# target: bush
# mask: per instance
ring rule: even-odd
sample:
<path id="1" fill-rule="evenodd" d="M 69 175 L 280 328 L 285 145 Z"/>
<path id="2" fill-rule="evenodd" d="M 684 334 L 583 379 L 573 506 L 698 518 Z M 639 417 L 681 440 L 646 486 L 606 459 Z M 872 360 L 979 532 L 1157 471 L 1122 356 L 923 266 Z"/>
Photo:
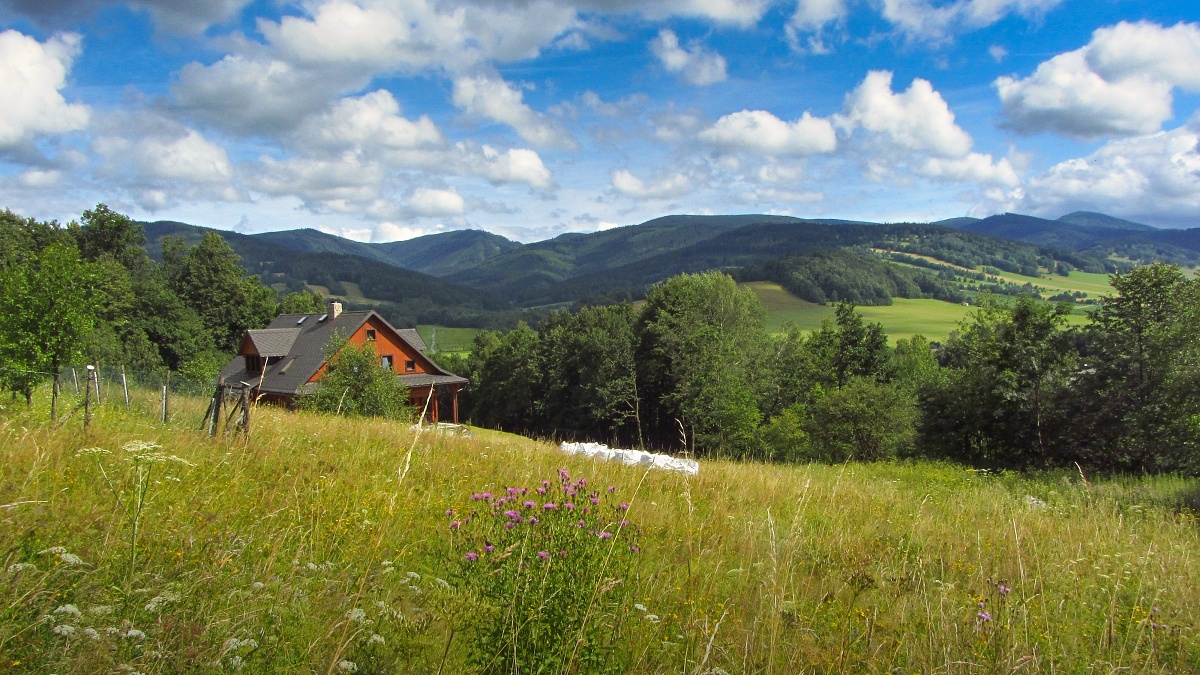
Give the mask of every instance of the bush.
<path id="1" fill-rule="evenodd" d="M 915 439 L 916 403 L 912 395 L 892 385 L 880 383 L 869 377 L 856 377 L 840 388 L 829 391 L 818 397 L 810 407 L 810 416 L 805 428 L 811 440 L 811 459 L 833 462 L 842 462 L 847 460 L 870 461 L 894 458 L 907 452 Z"/>
<path id="2" fill-rule="evenodd" d="M 372 343 L 357 347 L 347 343 L 344 338 L 332 341 L 330 349 L 329 368 L 322 378 L 315 393 L 300 399 L 302 408 L 350 416 L 381 417 L 408 421 L 416 418 L 416 412 L 409 403 L 408 390 L 389 368 L 383 367 Z"/>

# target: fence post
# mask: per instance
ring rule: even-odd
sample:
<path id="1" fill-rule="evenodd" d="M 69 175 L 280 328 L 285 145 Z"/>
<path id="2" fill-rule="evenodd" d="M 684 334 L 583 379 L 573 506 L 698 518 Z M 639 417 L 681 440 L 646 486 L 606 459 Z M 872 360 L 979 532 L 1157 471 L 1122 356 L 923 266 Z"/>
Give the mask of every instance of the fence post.
<path id="1" fill-rule="evenodd" d="M 56 369 L 52 386 L 51 415 L 51 422 L 57 422 L 57 404 L 59 392 L 59 371 Z"/>
<path id="2" fill-rule="evenodd" d="M 243 410 L 243 424 L 242 433 L 248 440 L 250 432 L 250 419 L 251 415 L 250 404 L 250 389 L 248 385 L 243 385 L 241 396 L 241 403 Z"/>
<path id="3" fill-rule="evenodd" d="M 74 367 L 71 368 L 72 377 L 76 394 L 78 396 L 80 392 L 79 391 L 78 382 L 76 374 L 76 371 Z"/>
<path id="4" fill-rule="evenodd" d="M 170 376 L 170 371 L 168 370 L 166 374 L 166 378 L 163 390 L 162 415 L 162 423 L 165 424 L 169 421 L 169 398 Z"/>
<path id="5" fill-rule="evenodd" d="M 87 365 L 88 375 L 85 379 L 84 404 L 84 430 L 87 431 L 91 420 L 91 408 L 90 404 L 92 379 L 91 377 L 93 366 Z"/>
<path id="6" fill-rule="evenodd" d="M 95 381 L 95 385 L 96 401 L 98 405 L 102 404 L 101 388 L 99 378 L 100 373 L 98 364 L 93 368 L 89 368 Z"/>
<path id="7" fill-rule="evenodd" d="M 125 367 L 123 364 L 121 367 L 121 376 L 122 388 L 124 393 L 125 405 L 126 409 L 128 409 L 130 405 L 130 401 L 129 392 L 127 384 L 127 380 L 125 371 Z"/>

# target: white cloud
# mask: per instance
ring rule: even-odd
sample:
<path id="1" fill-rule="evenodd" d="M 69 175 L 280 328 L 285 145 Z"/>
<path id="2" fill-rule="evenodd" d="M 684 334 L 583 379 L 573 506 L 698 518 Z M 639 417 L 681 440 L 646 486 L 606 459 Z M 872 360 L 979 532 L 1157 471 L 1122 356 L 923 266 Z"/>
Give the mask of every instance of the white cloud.
<path id="1" fill-rule="evenodd" d="M 942 97 L 927 80 L 916 78 L 904 93 L 898 94 L 892 91 L 892 73 L 888 71 L 870 71 L 862 83 L 846 97 L 845 113 L 835 118 L 841 126 L 849 131 L 858 128 L 887 137 L 892 143 L 907 150 L 928 152 L 941 157 L 963 158 L 971 150 L 972 138 L 955 123 L 955 117 Z"/>
<path id="2" fill-rule="evenodd" d="M 247 173 L 246 184 L 253 189 L 271 196 L 296 196 L 311 210 L 319 212 L 325 210 L 346 213 L 357 213 L 380 208 L 380 186 L 384 177 L 384 170 L 378 163 L 364 161 L 349 153 L 337 159 L 291 158 L 280 160 L 265 156 Z"/>
<path id="3" fill-rule="evenodd" d="M 465 210 L 465 201 L 455 190 L 447 190 L 427 188 L 416 188 L 408 202 L 408 208 L 414 214 L 420 216 L 443 216 L 462 215 Z"/>
<path id="4" fill-rule="evenodd" d="M 37 136 L 45 134 L 61 134 L 86 128 L 89 120 L 89 110 L 86 105 L 67 103 L 60 92 L 65 85 L 66 77 L 81 47 L 81 36 L 74 34 L 56 35 L 42 43 L 13 29 L 0 33 L 0 111 L 0 149 L 28 144 Z"/>
<path id="5" fill-rule="evenodd" d="M 958 32 L 972 30 L 993 24 L 1011 15 L 1015 15 L 1030 19 L 1037 19 L 1058 5 L 1063 0 L 957 0 L 948 3 L 936 5 L 928 0 L 883 0 L 882 12 L 884 17 L 911 38 L 935 41 L 945 40 Z"/>
<path id="6" fill-rule="evenodd" d="M 685 175 L 678 173 L 667 175 L 658 180 L 648 184 L 635 176 L 627 170 L 622 169 L 613 172 L 611 176 L 611 183 L 613 188 L 622 195 L 642 200 L 663 199 L 670 199 L 685 195 L 693 191 L 692 181 Z"/>
<path id="7" fill-rule="evenodd" d="M 372 230 L 370 237 L 370 242 L 375 243 L 382 243 L 406 240 L 436 232 L 436 229 L 430 230 L 425 228 L 405 226 L 390 222 L 385 221 L 376 225 Z"/>
<path id="8" fill-rule="evenodd" d="M 824 42 L 823 35 L 825 27 L 834 23 L 839 24 L 843 23 L 848 12 L 845 0 L 798 0 L 795 10 L 785 28 L 787 39 L 792 48 L 802 52 L 808 52 L 819 55 L 831 53 L 831 48 Z"/>
<path id="9" fill-rule="evenodd" d="M 1022 206 L 1036 213 L 1057 214 L 1072 210 L 1085 209 L 1161 221 L 1173 219 L 1173 224 L 1193 223 L 1200 214 L 1200 116 L 1195 116 L 1188 124 L 1172 130 L 1110 141 L 1088 156 L 1060 162 L 1041 175 L 1027 180 L 1027 194 Z"/>
<path id="10" fill-rule="evenodd" d="M 929 158 L 918 168 L 918 172 L 928 177 L 957 182 L 970 182 L 988 185 L 997 185 L 1011 187 L 1020 186 L 1020 179 L 1016 171 L 1008 159 L 1004 158 L 994 163 L 992 155 L 972 152 L 964 157 L 952 159 L 933 157 Z"/>
<path id="11" fill-rule="evenodd" d="M 988 53 L 996 63 L 1002 63 L 1009 53 L 1004 46 L 996 44 L 997 45 L 991 45 L 988 49 Z"/>
<path id="12" fill-rule="evenodd" d="M 522 182 L 538 189 L 548 189 L 554 186 L 552 176 L 536 152 L 528 149 L 511 149 L 501 152 L 487 145 L 482 146 L 482 152 L 478 154 L 469 153 L 469 148 L 464 144 L 459 144 L 459 148 L 467 157 L 466 161 L 472 173 L 479 175 L 496 184 Z"/>
<path id="13" fill-rule="evenodd" d="M 501 79 L 485 76 L 471 76 L 455 79 L 452 97 L 453 103 L 469 117 L 489 120 L 505 124 L 513 128 L 522 139 L 539 146 L 572 149 L 578 145 L 568 132 L 542 114 L 531 109 L 523 100 L 523 92 Z"/>
<path id="14" fill-rule="evenodd" d="M 53 187 L 59 184 L 62 178 L 62 172 L 57 170 L 27 169 L 19 174 L 18 179 L 18 183 L 23 187 L 35 189 L 41 189 Z"/>
<path id="15" fill-rule="evenodd" d="M 1172 117 L 1173 88 L 1200 91 L 1200 25 L 1182 23 L 1167 29 L 1149 22 L 1123 23 L 1096 30 L 1089 44 L 1077 50 L 1058 55 L 1040 64 L 1035 72 L 1027 78 L 1000 77 L 994 83 L 1001 101 L 1005 125 L 1021 133 L 1052 131 L 1079 138 L 1145 134 L 1158 130 L 1164 122 Z"/>
<path id="16" fill-rule="evenodd" d="M 350 149 L 395 150 L 444 145 L 445 140 L 436 125 L 425 115 L 413 121 L 400 116 L 400 105 L 389 91 L 381 89 L 361 96 L 341 99 L 326 112 L 305 120 L 294 135 L 295 143 L 304 147 L 336 151 Z"/>
<path id="17" fill-rule="evenodd" d="M 758 110 L 752 111 L 744 110 L 721 117 L 710 127 L 699 134 L 701 140 L 726 149 L 750 151 L 770 155 L 807 155 L 832 152 L 837 146 L 836 134 L 830 120 L 811 116 L 807 111 L 796 121 L 786 122 L 765 111 Z"/>
<path id="18" fill-rule="evenodd" d="M 679 74 L 689 83 L 698 86 L 705 86 L 725 81 L 727 76 L 725 59 L 720 54 L 706 50 L 697 42 L 692 43 L 688 48 L 682 47 L 676 34 L 668 29 L 663 29 L 651 43 L 651 50 L 668 72 Z"/>

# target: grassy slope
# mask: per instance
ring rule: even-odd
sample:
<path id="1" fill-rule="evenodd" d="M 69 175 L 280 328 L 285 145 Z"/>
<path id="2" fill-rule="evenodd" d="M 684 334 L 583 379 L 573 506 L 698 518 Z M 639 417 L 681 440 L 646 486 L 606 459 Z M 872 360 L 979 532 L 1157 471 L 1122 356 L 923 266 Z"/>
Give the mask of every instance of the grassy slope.
<path id="1" fill-rule="evenodd" d="M 1077 476 L 990 476 L 947 465 L 768 466 L 705 460 L 696 478 L 561 455 L 553 446 L 490 431 L 469 440 L 424 434 L 387 422 L 342 420 L 259 407 L 251 439 L 208 440 L 194 430 L 203 408 L 199 400 L 178 400 L 171 426 L 154 423 L 155 398 L 139 394 L 132 413 L 102 408 L 86 438 L 74 420 L 62 431 L 47 428 L 43 399 L 31 415 L 5 401 L 0 412 L 0 550 L 4 550 L 0 656 L 19 670 L 66 673 L 111 671 L 176 672 L 245 659 L 244 672 L 326 672 L 345 659 L 365 672 L 460 672 L 482 600 L 433 579 L 450 578 L 461 554 L 450 553 L 447 509 L 469 510 L 471 493 L 555 479 L 558 468 L 613 488 L 642 534 L 640 563 L 620 580 L 631 603 L 597 621 L 622 646 L 607 662 L 623 672 L 691 672 L 702 662 L 729 672 L 862 672 L 1089 671 L 1178 672 L 1200 668 L 1200 533 L 1194 513 L 1177 505 L 1200 490 L 1196 482 L 1172 478 L 1081 482 Z M 118 507 L 95 462 L 78 449 L 106 447 L 105 472 L 129 504 L 130 466 L 118 448 L 131 439 L 150 440 L 195 465 L 156 464 L 130 574 L 130 520 Z M 57 545 L 83 560 L 78 566 L 50 549 Z M 645 621 L 634 600 L 663 620 Z M 399 480 L 411 446 L 411 469 Z"/>
<path id="2" fill-rule="evenodd" d="M 460 328 L 426 325 L 418 325 L 417 330 L 426 344 L 432 347 L 432 332 L 435 327 L 437 331 L 437 337 L 436 352 L 465 352 L 472 351 L 474 338 L 481 330 L 473 328 Z"/>

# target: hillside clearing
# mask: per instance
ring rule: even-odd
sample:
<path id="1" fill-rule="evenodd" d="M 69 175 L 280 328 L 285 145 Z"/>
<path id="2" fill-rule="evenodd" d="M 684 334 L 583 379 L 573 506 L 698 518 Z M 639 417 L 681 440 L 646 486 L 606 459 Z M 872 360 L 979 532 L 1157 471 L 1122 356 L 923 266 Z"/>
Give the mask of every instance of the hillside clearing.
<path id="1" fill-rule="evenodd" d="M 551 445 L 491 431 L 469 438 L 423 433 L 392 423 L 324 417 L 258 406 L 251 438 L 208 439 L 195 431 L 204 402 L 180 398 L 170 426 L 155 423 L 156 399 L 139 392 L 131 412 L 103 405 L 85 437 L 77 419 L 58 431 L 48 428 L 43 390 L 32 413 L 6 401 L 0 409 L 0 493 L 5 615 L 0 622 L 0 653 L 10 667 L 45 672 L 174 672 L 214 666 L 246 672 L 350 670 L 398 672 L 470 672 L 466 647 L 507 600 L 480 594 L 462 581 L 462 548 L 449 522 L 478 508 L 470 495 L 558 480 L 560 469 L 623 502 L 640 550 L 606 587 L 623 599 L 595 618 L 595 640 L 611 645 L 604 664 L 618 672 L 831 672 L 1085 671 L 1096 668 L 1173 673 L 1200 668 L 1199 527 L 1193 511 L 1200 483 L 1172 477 L 1081 481 L 1079 475 L 995 475 L 934 463 L 776 466 L 706 460 L 696 478 L 565 456 Z M 127 442 L 159 443 L 162 463 L 131 463 Z M 133 515 L 138 465 L 151 471 L 144 507 Z"/>

